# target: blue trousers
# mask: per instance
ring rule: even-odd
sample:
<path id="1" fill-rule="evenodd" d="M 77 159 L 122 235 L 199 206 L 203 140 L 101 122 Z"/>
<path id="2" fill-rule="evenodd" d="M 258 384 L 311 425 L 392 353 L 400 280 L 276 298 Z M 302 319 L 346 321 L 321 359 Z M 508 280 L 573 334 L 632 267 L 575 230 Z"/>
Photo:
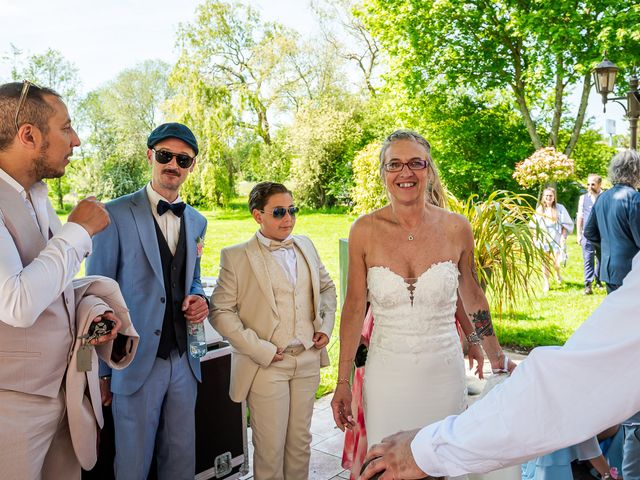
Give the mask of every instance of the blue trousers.
<path id="1" fill-rule="evenodd" d="M 173 350 L 168 359 L 156 358 L 150 374 L 141 388 L 132 395 L 113 395 L 112 408 L 114 420 L 116 452 L 115 463 L 115 476 L 117 480 L 143 480 L 147 478 L 155 448 L 157 461 L 158 480 L 193 480 L 195 473 L 195 419 L 194 415 L 197 392 L 197 381 L 190 368 L 187 351 L 180 357 L 177 350 Z"/>
<path id="2" fill-rule="evenodd" d="M 626 480 L 640 480 L 640 425 L 623 425 L 624 433 L 623 459 L 622 466 L 622 477 Z"/>
<path id="3" fill-rule="evenodd" d="M 585 239 L 583 239 L 581 243 L 582 247 L 583 260 L 584 264 L 584 282 L 585 286 L 590 286 L 594 280 L 599 280 L 599 273 L 600 263 L 596 256 L 596 252 L 594 246 L 590 242 Z"/>

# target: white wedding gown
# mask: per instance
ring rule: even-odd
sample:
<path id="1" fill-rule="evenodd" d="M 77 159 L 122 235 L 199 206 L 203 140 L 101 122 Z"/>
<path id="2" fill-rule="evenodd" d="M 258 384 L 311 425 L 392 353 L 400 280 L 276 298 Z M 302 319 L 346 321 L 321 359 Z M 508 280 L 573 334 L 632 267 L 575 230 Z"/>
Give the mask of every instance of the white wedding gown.
<path id="1" fill-rule="evenodd" d="M 404 279 L 388 268 L 376 266 L 369 268 L 367 277 L 368 295 L 374 318 L 374 326 L 367 356 L 363 392 L 363 400 L 368 445 L 380 442 L 385 437 L 398 431 L 418 428 L 442 419 L 449 415 L 461 413 L 466 407 L 467 398 L 464 359 L 455 323 L 455 317 L 459 271 L 453 261 L 435 263 L 416 279 Z"/>

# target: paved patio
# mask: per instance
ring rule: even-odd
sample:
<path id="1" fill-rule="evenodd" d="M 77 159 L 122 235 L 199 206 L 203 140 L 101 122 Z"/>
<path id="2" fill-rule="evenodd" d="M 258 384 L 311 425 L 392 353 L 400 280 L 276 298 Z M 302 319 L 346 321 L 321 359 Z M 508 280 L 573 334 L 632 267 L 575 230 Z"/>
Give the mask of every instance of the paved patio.
<path id="1" fill-rule="evenodd" d="M 328 395 L 317 400 L 314 407 L 311 429 L 312 435 L 312 448 L 309 480 L 336 480 L 349 478 L 349 472 L 342 468 L 341 463 L 343 444 L 343 433 L 335 425 L 332 415 L 330 404 L 332 395 Z M 482 391 L 485 381 L 473 376 L 467 367 L 467 382 L 470 392 L 477 392 L 476 395 Z M 253 446 L 251 442 L 251 429 L 248 433 L 250 472 L 241 479 L 248 480 L 253 478 L 252 467 Z M 518 364 L 525 356 L 510 352 L 507 354 Z M 490 367 L 486 361 L 484 371 L 485 375 L 490 375 Z M 474 396 L 469 396 L 470 403 L 474 402 Z M 465 366 L 468 367 L 468 362 L 465 358 Z"/>

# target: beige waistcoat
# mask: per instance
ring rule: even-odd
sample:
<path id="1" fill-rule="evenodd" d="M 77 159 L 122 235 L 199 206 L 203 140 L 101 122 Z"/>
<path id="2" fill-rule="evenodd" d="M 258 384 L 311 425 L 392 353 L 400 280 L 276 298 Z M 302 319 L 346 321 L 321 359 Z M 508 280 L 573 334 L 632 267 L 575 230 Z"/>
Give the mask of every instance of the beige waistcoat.
<path id="1" fill-rule="evenodd" d="M 54 398 L 58 395 L 64 374 L 72 353 L 72 348 L 75 336 L 75 299 L 71 282 L 65 289 L 40 315 L 34 324 L 27 328 L 19 328 L 8 325 L 0 319 L 0 388 L 25 393 L 42 395 Z M 18 192 L 4 181 L 0 180 L 0 204 L 4 217 L 5 225 L 13 238 L 21 259 L 23 266 L 29 265 L 47 245 L 47 241 L 37 227 Z M 62 227 L 52 207 L 48 203 L 51 232 L 54 234 Z"/>
<path id="2" fill-rule="evenodd" d="M 312 347 L 314 330 L 313 321 L 314 316 L 313 295 L 309 268 L 303 254 L 296 246 L 296 262 L 297 278 L 295 288 L 281 266 L 267 249 L 261 244 L 261 248 L 270 278 L 280 321 L 270 341 L 278 347 L 285 348 L 295 339 L 299 340 L 307 350 Z"/>

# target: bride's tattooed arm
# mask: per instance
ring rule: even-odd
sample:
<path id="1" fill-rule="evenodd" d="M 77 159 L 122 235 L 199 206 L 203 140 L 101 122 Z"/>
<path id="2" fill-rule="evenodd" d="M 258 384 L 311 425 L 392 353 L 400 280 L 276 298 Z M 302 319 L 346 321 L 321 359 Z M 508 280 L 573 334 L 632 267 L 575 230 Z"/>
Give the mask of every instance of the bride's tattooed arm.
<path id="1" fill-rule="evenodd" d="M 476 333 L 481 339 L 487 336 L 495 336 L 490 313 L 488 309 L 483 309 L 471 314 L 473 326 L 474 326 Z M 481 288 L 481 284 L 479 280 L 476 267 L 475 262 L 471 262 L 470 268 L 472 277 L 478 287 Z"/>
<path id="2" fill-rule="evenodd" d="M 481 339 L 488 336 L 495 336 L 490 314 L 488 310 L 480 310 L 472 314 L 473 323 L 475 330 L 477 334 Z"/>
<path id="3" fill-rule="evenodd" d="M 480 339 L 484 350 L 494 370 L 502 369 L 507 368 L 510 372 L 516 365 L 507 359 L 498 341 L 492 322 L 489 306 L 484 292 L 485 282 L 480 278 L 475 264 L 473 235 L 469 224 L 464 220 L 465 226 L 460 233 L 463 248 L 458 265 L 460 270 L 459 285 L 459 291 L 466 311 L 476 333 Z"/>

